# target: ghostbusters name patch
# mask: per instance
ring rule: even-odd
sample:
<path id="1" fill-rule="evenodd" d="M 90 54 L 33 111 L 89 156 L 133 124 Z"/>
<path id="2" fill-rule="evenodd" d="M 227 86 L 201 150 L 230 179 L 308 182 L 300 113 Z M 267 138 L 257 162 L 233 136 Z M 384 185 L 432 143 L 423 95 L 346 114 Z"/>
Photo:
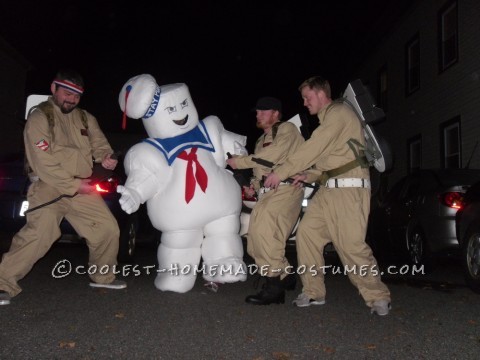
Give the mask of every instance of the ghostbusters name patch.
<path id="1" fill-rule="evenodd" d="M 41 150 L 46 151 L 49 149 L 49 145 L 47 141 L 43 139 L 34 144 Z"/>

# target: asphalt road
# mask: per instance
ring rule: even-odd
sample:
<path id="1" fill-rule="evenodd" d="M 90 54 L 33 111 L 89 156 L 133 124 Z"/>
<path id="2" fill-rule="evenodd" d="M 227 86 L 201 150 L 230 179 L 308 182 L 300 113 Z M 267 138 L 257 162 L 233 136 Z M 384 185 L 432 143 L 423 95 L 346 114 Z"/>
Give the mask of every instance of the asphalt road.
<path id="1" fill-rule="evenodd" d="M 254 360 L 275 359 L 477 359 L 480 353 L 480 297 L 465 287 L 458 266 L 448 260 L 425 275 L 400 276 L 387 274 L 383 277 L 392 292 L 393 308 L 389 316 L 383 317 L 372 315 L 346 276 L 329 274 L 326 278 L 327 294 L 327 305 L 296 308 L 290 303 L 301 290 L 300 283 L 295 291 L 287 293 L 285 305 L 255 306 L 244 303 L 245 296 L 254 293 L 254 277 L 250 276 L 247 282 L 223 285 L 216 294 L 204 289 L 202 279 L 198 278 L 194 289 L 185 294 L 159 292 L 153 285 L 155 273 L 147 274 L 146 267 L 155 265 L 155 248 L 145 244 L 139 247 L 135 263 L 130 265 L 129 275 L 125 277 L 129 287 L 124 290 L 91 289 L 86 275 L 73 274 L 57 279 L 52 276 L 52 271 L 58 262 L 67 259 L 74 266 L 86 266 L 88 254 L 84 244 L 64 244 L 58 243 L 47 254 L 20 283 L 24 291 L 12 300 L 12 305 L 0 306 L 0 359 L 250 359 Z M 133 273 L 134 264 L 142 274 Z M 328 264 L 336 265 L 335 259 L 329 259 Z"/>

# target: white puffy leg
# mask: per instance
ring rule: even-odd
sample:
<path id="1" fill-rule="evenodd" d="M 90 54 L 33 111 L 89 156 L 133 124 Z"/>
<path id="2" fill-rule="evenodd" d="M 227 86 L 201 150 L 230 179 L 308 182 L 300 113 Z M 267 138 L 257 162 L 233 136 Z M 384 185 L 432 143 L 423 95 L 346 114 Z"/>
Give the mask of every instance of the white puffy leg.
<path id="1" fill-rule="evenodd" d="M 189 230 L 187 231 L 179 231 L 162 233 L 161 242 L 157 252 L 158 263 L 159 263 L 158 271 L 155 281 L 155 285 L 159 290 L 166 291 L 171 291 L 180 293 L 184 293 L 192 289 L 195 283 L 198 266 L 201 258 L 201 246 L 203 238 L 203 234 L 201 230 Z"/>
<path id="2" fill-rule="evenodd" d="M 204 270 L 203 278 L 207 281 L 211 281 L 219 283 L 231 283 L 239 281 L 245 281 L 247 277 L 247 271 L 246 266 L 243 260 L 243 247 L 239 231 L 239 215 L 231 215 L 214 221 L 205 226 L 204 231 L 205 238 L 203 242 L 202 251 Z"/>

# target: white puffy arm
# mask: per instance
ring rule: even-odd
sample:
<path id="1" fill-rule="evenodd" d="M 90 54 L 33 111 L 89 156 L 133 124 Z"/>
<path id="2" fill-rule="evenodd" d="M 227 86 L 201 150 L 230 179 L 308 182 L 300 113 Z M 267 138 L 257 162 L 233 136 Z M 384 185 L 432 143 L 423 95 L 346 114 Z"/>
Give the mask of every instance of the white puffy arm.
<path id="1" fill-rule="evenodd" d="M 222 145 L 226 155 L 227 152 L 233 155 L 244 155 L 248 154 L 248 153 L 245 147 L 247 139 L 247 137 L 242 135 L 237 134 L 224 129 L 222 130 L 221 137 Z"/>
<path id="2" fill-rule="evenodd" d="M 234 154 L 237 155 L 245 156 L 248 155 L 248 151 L 245 146 L 236 141 L 234 141 Z"/>
<path id="3" fill-rule="evenodd" d="M 246 151 L 245 146 L 247 141 L 247 137 L 226 130 L 219 118 L 213 115 L 210 115 L 203 120 L 215 148 L 214 158 L 218 166 L 222 167 L 226 166 L 227 153 L 239 155 L 238 151 Z"/>
<path id="4" fill-rule="evenodd" d="M 125 157 L 124 161 L 125 171 L 127 175 L 127 179 L 124 186 L 117 186 L 117 192 L 122 194 L 120 201 L 120 205 L 125 212 L 129 211 L 133 212 L 137 210 L 139 206 L 150 199 L 165 188 L 171 174 L 170 168 L 163 157 L 155 147 L 143 142 L 137 144 L 130 148 Z"/>
<path id="5" fill-rule="evenodd" d="M 139 194 L 133 189 L 127 188 L 121 185 L 117 186 L 117 191 L 121 196 L 119 202 L 121 207 L 127 214 L 131 214 L 137 211 L 142 202 Z"/>

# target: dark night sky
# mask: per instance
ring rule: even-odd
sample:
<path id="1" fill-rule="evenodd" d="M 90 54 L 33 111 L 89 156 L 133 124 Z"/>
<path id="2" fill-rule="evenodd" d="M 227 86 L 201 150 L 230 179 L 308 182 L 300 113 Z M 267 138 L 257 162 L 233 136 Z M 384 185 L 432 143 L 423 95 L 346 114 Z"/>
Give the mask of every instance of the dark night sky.
<path id="1" fill-rule="evenodd" d="M 27 93 L 48 93 L 50 82 L 59 67 L 73 67 L 85 77 L 86 91 L 81 106 L 94 113 L 106 131 L 120 131 L 121 115 L 117 100 L 121 86 L 131 77 L 143 73 L 151 73 L 160 85 L 184 81 L 189 87 L 200 116 L 218 115 L 227 128 L 238 133 L 251 133 L 254 128 L 254 117 L 250 110 L 258 97 L 267 95 L 278 96 L 284 103 L 286 118 L 304 110 L 296 87 L 305 79 L 313 75 L 322 75 L 331 81 L 334 95 L 338 96 L 348 82 L 356 64 L 381 37 L 380 29 L 405 10 L 409 1 L 374 0 L 298 1 L 227 0 L 223 1 L 129 1 L 125 4 L 118 0 L 74 1 L 34 1 L 16 0 L 0 5 L 0 35 L 28 61 L 32 67 L 28 74 Z M 130 130 L 144 131 L 141 123 L 130 120 L 128 124 Z"/>

